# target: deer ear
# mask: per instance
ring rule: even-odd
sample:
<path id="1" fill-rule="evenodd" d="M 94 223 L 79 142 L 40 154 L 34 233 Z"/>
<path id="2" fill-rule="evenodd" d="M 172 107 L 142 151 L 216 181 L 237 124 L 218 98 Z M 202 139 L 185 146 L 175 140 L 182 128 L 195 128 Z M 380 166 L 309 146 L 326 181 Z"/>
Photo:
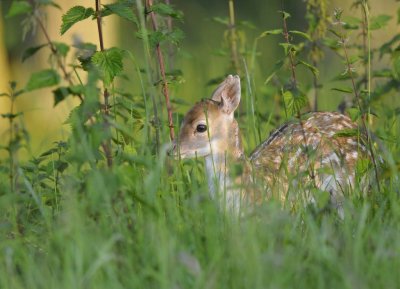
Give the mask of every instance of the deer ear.
<path id="1" fill-rule="evenodd" d="M 220 102 L 220 107 L 223 112 L 230 114 L 234 112 L 238 106 L 240 102 L 241 92 L 240 80 L 239 76 L 235 75 L 236 76 L 229 75 L 218 87 L 213 93 L 212 98 L 215 101 Z"/>

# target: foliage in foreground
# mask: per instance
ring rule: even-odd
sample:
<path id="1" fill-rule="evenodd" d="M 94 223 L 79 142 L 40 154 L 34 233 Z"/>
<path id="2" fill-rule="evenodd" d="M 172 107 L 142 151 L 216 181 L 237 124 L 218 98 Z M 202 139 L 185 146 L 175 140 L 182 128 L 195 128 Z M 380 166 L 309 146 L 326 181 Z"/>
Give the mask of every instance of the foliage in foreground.
<path id="1" fill-rule="evenodd" d="M 373 132 L 377 139 L 368 144 L 372 151 L 384 157 L 386 163 L 378 172 L 378 185 L 366 195 L 354 193 L 345 205 L 345 219 L 339 219 L 334 212 L 325 211 L 325 203 L 292 211 L 272 201 L 255 208 L 251 213 L 238 218 L 223 211 L 209 198 L 201 160 L 182 162 L 165 158 L 165 149 L 161 144 L 174 135 L 164 114 L 177 99 L 169 100 L 169 88 L 178 85 L 183 76 L 181 71 L 167 71 L 174 59 L 163 59 L 162 50 L 175 49 L 183 34 L 169 20 L 180 21 L 184 15 L 169 5 L 147 1 L 146 10 L 141 1 L 126 1 L 95 7 L 74 6 L 64 14 L 61 34 L 80 21 L 96 21 L 114 14 L 133 24 L 144 47 L 143 57 L 117 47 L 105 48 L 100 36 L 99 48 L 92 43 L 77 43 L 75 47 L 47 39 L 47 43 L 27 49 L 22 58 L 27 59 L 42 49 L 49 49 L 51 68 L 34 73 L 22 89 L 14 82 L 3 96 L 10 98 L 10 112 L 1 116 L 9 122 L 8 138 L 1 148 L 9 154 L 0 163 L 0 288 L 319 288 L 398 288 L 400 277 L 396 272 L 400 265 L 400 216 L 398 160 L 399 148 L 398 101 L 395 97 L 400 81 L 399 35 L 377 47 L 370 47 L 371 33 L 386 26 L 392 18 L 386 15 L 370 16 L 369 6 L 363 1 L 356 1 L 352 11 L 361 11 L 362 18 L 341 16 L 344 12 L 337 9 L 330 24 L 326 9 L 327 1 L 307 1 L 308 32 L 290 30 L 290 14 L 282 11 L 283 27 L 262 32 L 250 46 L 243 41 L 248 26 L 235 22 L 232 0 L 228 19 L 215 17 L 215 22 L 227 26 L 226 42 L 221 54 L 230 62 L 226 73 L 240 73 L 245 84 L 244 97 L 246 104 L 239 116 L 246 135 L 245 145 L 252 148 L 266 135 L 262 133 L 292 115 L 297 117 L 311 106 L 315 108 L 324 101 L 321 90 L 332 89 L 345 96 L 342 109 Z M 20 151 L 29 147 L 29 132 L 24 129 L 22 114 L 14 109 L 14 100 L 26 92 L 52 86 L 55 105 L 72 96 L 82 100 L 66 120 L 72 131 L 67 141 L 56 142 L 51 149 L 26 161 L 19 161 Z M 256 60 L 260 52 L 258 44 L 264 37 L 281 37 L 282 57 L 265 77 L 262 89 L 253 83 Z M 7 17 L 26 16 L 24 31 L 28 33 L 33 22 L 43 33 L 46 29 L 39 12 L 45 6 L 59 7 L 54 1 L 13 1 Z M 331 48 L 344 63 L 344 70 L 323 88 L 318 77 L 318 68 Z M 114 79 L 123 78 L 124 60 L 135 64 L 136 93 L 127 93 Z M 309 79 L 296 77 L 296 71 L 309 73 Z M 374 60 L 387 63 L 376 70 L 372 65 Z M 71 65 L 65 65 L 66 57 L 75 52 Z M 264 107 L 275 107 L 267 119 Z"/>

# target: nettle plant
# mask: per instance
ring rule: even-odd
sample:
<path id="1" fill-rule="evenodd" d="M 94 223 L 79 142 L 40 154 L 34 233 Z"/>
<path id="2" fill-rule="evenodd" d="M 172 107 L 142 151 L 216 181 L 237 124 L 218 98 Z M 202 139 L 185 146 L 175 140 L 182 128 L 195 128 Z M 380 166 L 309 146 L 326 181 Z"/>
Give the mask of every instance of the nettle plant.
<path id="1" fill-rule="evenodd" d="M 50 67 L 33 73 L 25 86 L 19 87 L 14 81 L 10 86 L 10 91 L 1 95 L 11 99 L 10 112 L 1 116 L 9 120 L 9 137 L 8 144 L 1 148 L 8 151 L 8 165 L 2 165 L 2 171 L 9 173 L 9 183 L 3 191 L 20 192 L 41 192 L 41 197 L 45 204 L 54 206 L 57 202 L 61 190 L 59 181 L 63 177 L 73 177 L 65 175 L 65 171 L 76 172 L 78 177 L 84 177 L 89 168 L 115 167 L 126 162 L 132 162 L 131 154 L 152 155 L 158 153 L 160 144 L 167 141 L 163 133 L 170 130 L 170 139 L 174 138 L 171 108 L 168 85 L 177 81 L 180 75 L 180 71 L 168 72 L 161 47 L 166 47 L 172 51 L 176 48 L 183 36 L 182 31 L 172 25 L 174 20 L 181 21 L 183 16 L 181 12 L 164 3 L 153 4 L 151 0 L 147 0 L 144 6 L 141 1 L 122 0 L 102 6 L 100 0 L 92 1 L 90 7 L 78 6 L 72 7 L 62 17 L 61 36 L 75 25 L 85 25 L 79 22 L 96 21 L 99 38 L 98 43 L 76 42 L 72 44 L 53 41 L 48 32 L 44 9 L 62 9 L 55 1 L 43 0 L 24 0 L 12 2 L 6 17 L 23 16 L 23 38 L 29 33 L 40 33 L 44 35 L 45 42 L 27 49 L 22 56 L 22 62 L 33 56 L 39 51 L 45 50 L 49 52 Z M 52 88 L 54 107 L 69 97 L 79 98 L 80 103 L 71 112 L 66 122 L 71 126 L 71 134 L 66 141 L 56 142 L 52 148 L 23 165 L 18 162 L 18 151 L 23 147 L 29 147 L 29 134 L 22 128 L 17 126 L 17 119 L 23 113 L 15 111 L 14 100 L 27 92 L 33 92 L 43 88 Z M 104 47 L 102 23 L 111 15 L 116 15 L 131 24 L 133 37 L 140 39 L 143 44 L 145 60 L 141 67 L 132 52 L 116 47 Z M 124 73 L 124 62 L 133 63 L 142 93 L 137 95 L 124 91 L 116 81 L 119 77 L 119 84 L 129 77 Z M 158 95 L 158 88 L 166 100 L 167 121 L 163 115 Z M 79 192 L 84 190 L 85 182 L 73 181 Z M 32 200 L 41 203 L 36 195 Z"/>
<path id="2" fill-rule="evenodd" d="M 6 191 L 28 191 L 37 187 L 48 194 L 49 204 L 56 204 L 60 193 L 60 180 L 67 170 L 77 173 L 79 181 L 71 182 L 81 191 L 85 190 L 84 178 L 89 168 L 115 168 L 127 162 L 138 168 L 148 169 L 151 165 L 145 160 L 136 158 L 131 155 L 157 155 L 162 142 L 168 142 L 165 136 L 168 130 L 170 141 L 175 138 L 169 86 L 179 82 L 181 71 L 168 69 L 172 67 L 174 50 L 184 35 L 182 31 L 172 25 L 174 21 L 182 21 L 183 15 L 169 4 L 126 0 L 104 5 L 98 0 L 90 2 L 92 6 L 74 6 L 63 15 L 60 33 L 64 34 L 73 26 L 83 25 L 84 21 L 96 21 L 99 38 L 98 44 L 81 42 L 70 44 L 53 41 L 47 32 L 43 8 L 61 9 L 55 1 L 43 0 L 22 0 L 13 2 L 6 17 L 24 16 L 23 27 L 23 37 L 28 33 L 43 33 L 46 42 L 27 49 L 22 56 L 22 62 L 41 50 L 49 51 L 50 67 L 32 74 L 27 84 L 21 88 L 12 82 L 9 92 L 3 95 L 14 101 L 25 93 L 48 87 L 53 89 L 54 106 L 71 96 L 79 99 L 80 103 L 71 113 L 67 120 L 72 132 L 67 141 L 54 143 L 54 147 L 22 166 L 18 161 L 18 150 L 22 147 L 29 147 L 29 136 L 20 120 L 18 130 L 15 125 L 21 113 L 12 106 L 9 113 L 1 116 L 10 122 L 8 145 L 2 148 L 8 151 L 8 161 L 2 168 L 9 180 Z M 235 72 L 242 77 L 247 108 L 238 115 L 248 117 L 247 128 L 254 138 L 254 145 L 259 143 L 266 123 L 276 126 L 284 118 L 295 117 L 301 125 L 301 113 L 311 110 L 318 110 L 320 102 L 324 100 L 322 92 L 331 89 L 345 96 L 342 108 L 367 132 L 371 130 L 382 139 L 390 141 L 395 148 L 397 131 L 394 125 L 374 126 L 382 115 L 395 122 L 399 111 L 391 108 L 380 108 L 378 104 L 393 96 L 400 83 L 400 55 L 398 51 L 400 36 L 395 34 L 389 42 L 372 47 L 373 32 L 386 27 L 393 17 L 386 15 L 370 16 L 368 1 L 355 1 L 352 10 L 360 12 L 361 18 L 346 15 L 340 10 L 328 11 L 328 1 L 309 0 L 306 4 L 307 31 L 291 30 L 290 13 L 281 10 L 282 22 L 277 28 L 263 31 L 248 46 L 246 34 L 247 29 L 257 29 L 252 23 L 235 19 L 234 2 L 229 0 L 228 18 L 213 17 L 213 21 L 226 26 L 223 49 L 218 53 L 228 59 L 227 74 Z M 266 112 L 258 102 L 260 97 L 255 92 L 261 89 L 254 84 L 256 60 L 263 51 L 259 44 L 271 35 L 279 39 L 283 56 L 266 75 L 264 85 L 269 88 L 264 97 L 276 100 L 274 113 L 279 117 L 265 117 Z M 144 65 L 139 65 L 138 57 L 128 50 L 104 46 L 102 24 L 111 15 L 119 17 L 132 26 L 132 37 L 136 37 L 142 41 Z M 319 66 L 326 58 L 329 49 L 334 51 L 343 63 L 343 69 L 333 81 L 323 84 L 319 77 Z M 122 89 L 116 79 L 122 82 L 127 78 L 123 62 L 133 63 L 141 94 L 133 94 Z M 371 167 L 375 169 L 375 178 L 380 178 L 386 173 L 378 174 L 374 139 L 369 132 L 367 139 L 372 161 L 358 164 L 361 173 Z M 297 77 L 300 65 L 308 70 L 310 78 Z M 379 59 L 391 61 L 387 68 L 371 65 Z M 357 136 L 359 131 L 342 131 L 342 136 Z M 396 160 L 389 157 L 392 172 L 396 167 Z M 210 80 L 209 84 L 219 82 L 224 76 Z M 184 179 L 190 182 L 191 176 L 183 172 Z M 160 104 L 161 93 L 165 103 L 165 110 Z"/>
<path id="3" fill-rule="evenodd" d="M 284 58 L 276 63 L 273 70 L 267 77 L 265 83 L 276 87 L 281 95 L 281 103 L 285 112 L 285 117 L 294 116 L 300 120 L 301 111 L 318 110 L 318 102 L 323 100 L 322 89 L 327 87 L 344 95 L 342 103 L 337 109 L 350 115 L 353 121 L 359 121 L 361 129 L 366 132 L 366 139 L 371 157 L 371 163 L 360 163 L 358 169 L 362 175 L 370 167 L 374 167 L 376 182 L 379 191 L 378 161 L 375 150 L 376 145 L 372 139 L 371 131 L 375 126 L 371 126 L 379 115 L 380 105 L 391 90 L 398 87 L 396 62 L 397 56 L 395 46 L 399 39 L 397 34 L 387 43 L 373 48 L 371 44 L 372 33 L 387 26 L 392 17 L 387 15 L 370 16 L 368 1 L 355 1 L 351 9 L 359 12 L 362 17 L 345 16 L 342 9 L 335 9 L 329 18 L 326 8 L 327 1 L 308 1 L 307 8 L 308 31 L 303 32 L 289 29 L 290 14 L 282 10 L 283 28 L 265 31 L 258 37 L 260 38 L 270 35 L 283 35 L 284 42 L 279 44 L 284 50 Z M 327 84 L 320 83 L 318 65 L 323 60 L 328 50 L 334 51 L 343 64 L 343 70 L 332 81 Z M 374 70 L 372 63 L 378 56 L 381 60 L 386 54 L 394 61 L 393 69 L 381 68 Z M 296 73 L 298 66 L 303 66 L 311 72 L 312 78 L 312 83 L 303 85 L 299 80 Z M 342 136 L 352 136 L 359 135 L 359 131 L 355 130 L 341 132 Z M 290 77 L 283 73 L 285 67 L 289 67 Z M 387 115 L 394 112 L 381 111 Z M 382 134 L 382 131 L 377 131 L 378 136 Z M 381 81 L 382 77 L 388 80 Z"/>

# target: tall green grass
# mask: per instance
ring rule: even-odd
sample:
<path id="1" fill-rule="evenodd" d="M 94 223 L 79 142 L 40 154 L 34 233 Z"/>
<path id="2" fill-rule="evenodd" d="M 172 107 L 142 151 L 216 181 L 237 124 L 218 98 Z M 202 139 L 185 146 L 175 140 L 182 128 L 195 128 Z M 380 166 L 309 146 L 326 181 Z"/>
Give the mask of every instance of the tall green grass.
<path id="1" fill-rule="evenodd" d="M 55 144 L 52 149 L 25 162 L 16 162 L 13 158 L 29 140 L 21 130 L 16 132 L 3 145 L 11 154 L 0 162 L 0 288 L 183 288 L 399 288 L 400 278 L 398 271 L 400 265 L 399 138 L 397 87 L 398 79 L 396 40 L 383 50 L 381 44 L 370 51 L 364 65 L 371 65 L 371 52 L 377 60 L 380 51 L 391 56 L 384 69 L 371 67 L 379 77 L 366 95 L 365 106 L 378 116 L 369 125 L 379 140 L 373 147 L 385 161 L 380 170 L 381 192 L 373 188 L 366 194 L 357 191 L 349 195 L 344 205 L 344 219 L 338 218 L 334 212 L 327 212 L 319 208 L 299 206 L 294 212 L 275 201 L 265 202 L 242 216 L 233 216 L 219 208 L 217 201 L 210 198 L 202 159 L 179 161 L 166 157 L 166 148 L 155 140 L 158 131 L 160 143 L 168 143 L 168 130 L 163 102 L 154 84 L 158 81 L 152 46 L 153 37 L 141 37 L 144 54 L 136 55 L 129 52 L 127 58 L 133 65 L 138 79 L 135 93 L 131 94 L 112 88 L 111 132 L 105 132 L 99 101 L 98 82 L 101 77 L 96 69 L 88 72 L 89 78 L 81 92 L 85 102 L 72 112 L 68 122 L 72 131 L 68 141 Z M 243 64 L 243 104 L 237 117 L 243 132 L 246 151 L 251 151 L 259 141 L 267 136 L 270 129 L 285 120 L 284 104 L 281 92 L 286 89 L 289 77 L 285 67 L 271 72 L 277 76 L 267 85 L 256 82 L 255 69 L 246 70 Z M 100 144 L 106 140 L 113 140 L 114 164 L 108 169 Z M 248 51 L 239 50 L 243 63 L 253 63 L 247 59 L 256 59 L 260 47 L 251 45 Z M 138 14 L 138 31 L 147 36 L 149 32 L 143 14 Z M 323 92 L 340 84 L 332 81 L 319 94 L 318 104 L 324 104 Z M 178 75 L 171 75 L 172 86 L 179 86 Z M 143 8 L 142 1 L 136 1 L 134 7 L 140 12 Z M 357 56 L 362 49 L 356 46 L 349 49 Z M 231 57 L 224 55 L 229 74 Z M 359 108 L 353 106 L 350 111 L 357 115 Z M 303 57 L 307 51 L 299 50 L 297 56 Z M 12 160 L 12 177 L 11 186 L 9 165 Z M 262 77 L 266 79 L 271 71 L 264 71 Z M 268 37 L 283 37 L 276 34 L 269 32 Z M 160 124 L 154 122 L 154 115 L 160 118 Z M 159 10 L 161 16 L 166 17 L 166 10 Z M 358 80 L 362 85 L 364 80 L 361 75 Z M 306 68 L 301 74 L 310 73 Z"/>

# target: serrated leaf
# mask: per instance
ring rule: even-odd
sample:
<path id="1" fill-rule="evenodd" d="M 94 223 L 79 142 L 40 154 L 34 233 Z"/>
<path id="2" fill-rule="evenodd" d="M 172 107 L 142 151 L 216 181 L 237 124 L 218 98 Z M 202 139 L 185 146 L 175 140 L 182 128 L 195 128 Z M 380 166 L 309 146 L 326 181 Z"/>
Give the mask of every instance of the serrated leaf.
<path id="1" fill-rule="evenodd" d="M 12 1 L 11 7 L 10 8 L 6 16 L 8 18 L 13 17 L 19 15 L 30 13 L 32 10 L 32 6 L 29 2 L 25 1 Z"/>
<path id="2" fill-rule="evenodd" d="M 384 27 L 387 26 L 388 22 L 392 19 L 392 16 L 388 15 L 379 15 L 375 17 L 373 17 L 371 18 L 369 27 L 371 31 L 372 30 L 376 30 Z"/>
<path id="3" fill-rule="evenodd" d="M 306 106 L 308 101 L 306 96 L 299 91 L 295 91 L 297 92 L 293 93 L 290 91 L 285 91 L 283 94 L 283 98 L 286 108 L 292 115 L 300 113 L 301 109 L 305 107 Z"/>
<path id="4" fill-rule="evenodd" d="M 331 88 L 331 90 L 342 92 L 347 93 L 353 93 L 353 89 L 349 87 L 334 87 L 336 88 Z"/>
<path id="5" fill-rule="evenodd" d="M 75 6 L 68 10 L 67 13 L 62 16 L 62 23 L 60 32 L 62 36 L 66 31 L 67 31 L 75 24 L 78 22 L 83 20 L 93 15 L 94 15 L 94 10 L 91 8 L 86 8 L 82 6 Z"/>
<path id="6" fill-rule="evenodd" d="M 288 31 L 292 34 L 298 35 L 310 41 L 311 41 L 311 36 L 308 34 L 304 32 L 295 30 L 290 30 L 292 31 Z"/>
<path id="7" fill-rule="evenodd" d="M 315 77 L 318 77 L 319 73 L 319 70 L 314 66 L 304 61 L 300 60 L 298 60 L 298 63 L 303 65 L 311 71 Z"/>
<path id="8" fill-rule="evenodd" d="M 104 5 L 105 8 L 115 14 L 125 19 L 138 25 L 137 17 L 136 16 L 133 11 L 133 5 L 129 5 L 129 3 L 119 2 L 115 3 L 109 4 L 108 5 Z"/>
<path id="9" fill-rule="evenodd" d="M 150 7 L 150 11 L 152 11 L 156 13 L 164 16 L 168 16 L 173 18 L 179 20 L 183 19 L 183 13 L 180 11 L 176 10 L 170 5 L 163 3 L 156 3 L 158 4 L 154 4 Z"/>
<path id="10" fill-rule="evenodd" d="M 178 28 L 174 28 L 173 31 L 169 32 L 167 37 L 169 41 L 176 45 L 178 45 L 180 42 L 184 37 L 185 36 L 183 31 L 182 30 Z"/>
<path id="11" fill-rule="evenodd" d="M 46 46 L 47 46 L 47 44 L 44 44 L 26 49 L 22 55 L 22 62 L 23 62 L 27 59 L 35 54 L 42 48 Z"/>
<path id="12" fill-rule="evenodd" d="M 108 86 L 114 80 L 115 76 L 122 72 L 123 68 L 123 50 L 115 47 L 103 51 L 97 52 L 93 55 L 92 60 L 93 64 L 101 71 L 105 85 Z"/>
<path id="13" fill-rule="evenodd" d="M 162 42 L 167 38 L 166 34 L 165 34 L 160 31 L 156 31 L 148 33 L 148 38 L 151 46 L 154 47 L 158 44 Z"/>
<path id="14" fill-rule="evenodd" d="M 44 70 L 32 74 L 25 88 L 26 91 L 30 91 L 46 87 L 48 87 L 59 84 L 60 78 L 56 71 L 55 71 L 51 69 L 46 69 L 48 70 Z"/>

